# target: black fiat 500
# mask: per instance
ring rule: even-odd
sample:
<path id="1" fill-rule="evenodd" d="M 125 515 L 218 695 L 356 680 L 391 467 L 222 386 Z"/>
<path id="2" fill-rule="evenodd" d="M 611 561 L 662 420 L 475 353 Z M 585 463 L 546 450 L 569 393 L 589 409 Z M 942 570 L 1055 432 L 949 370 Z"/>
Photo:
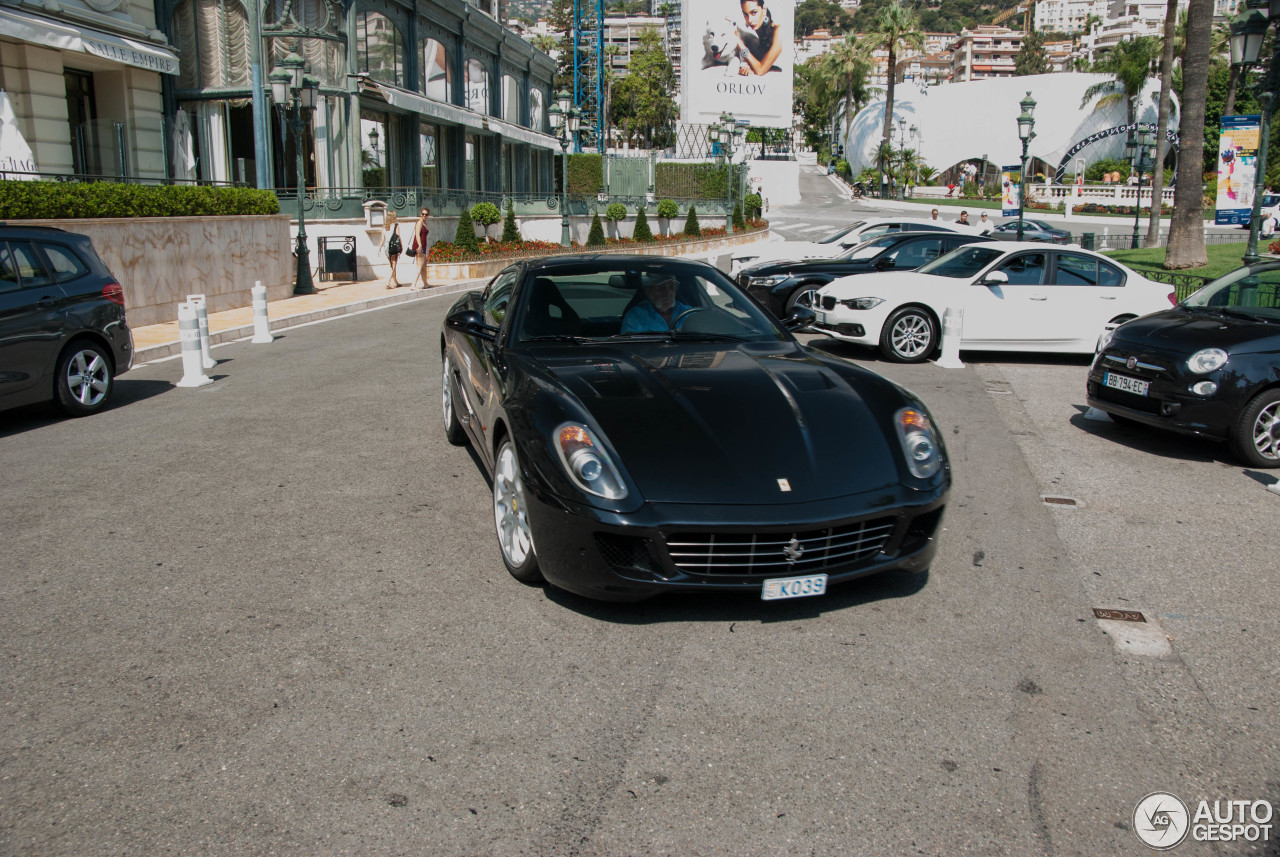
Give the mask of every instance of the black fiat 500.
<path id="1" fill-rule="evenodd" d="M 1104 335 L 1090 371 L 1087 384 L 1088 403 L 1120 419 L 1224 441 L 1250 466 L 1269 468 L 1280 467 L 1280 262 L 1270 262 L 1239 269 L 1203 287 L 1171 309 L 1135 319 Z"/>
<path id="2" fill-rule="evenodd" d="M 942 439 L 922 401 L 876 373 L 798 343 L 789 331 L 813 320 L 804 307 L 782 324 L 768 316 L 722 272 L 704 263 L 644 256 L 579 256 L 519 263 L 501 272 L 484 290 L 463 296 L 447 314 L 441 334 L 443 427 L 450 442 L 470 443 L 492 478 L 494 525 L 506 569 L 521 582 L 548 581 L 564 589 L 600 600 L 630 600 L 675 591 L 756 593 L 765 600 L 823 595 L 828 585 L 892 569 L 923 572 L 932 560 L 951 478 Z"/>

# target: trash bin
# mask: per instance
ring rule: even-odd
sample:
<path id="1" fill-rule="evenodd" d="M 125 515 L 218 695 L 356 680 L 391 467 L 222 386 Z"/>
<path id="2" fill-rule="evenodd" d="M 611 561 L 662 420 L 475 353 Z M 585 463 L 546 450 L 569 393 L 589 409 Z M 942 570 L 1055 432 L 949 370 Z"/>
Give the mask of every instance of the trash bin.
<path id="1" fill-rule="evenodd" d="M 1093 250 L 1095 249 L 1095 233 L 1090 232 L 1086 232 L 1081 235 L 1080 246 L 1081 244 L 1082 249 Z"/>

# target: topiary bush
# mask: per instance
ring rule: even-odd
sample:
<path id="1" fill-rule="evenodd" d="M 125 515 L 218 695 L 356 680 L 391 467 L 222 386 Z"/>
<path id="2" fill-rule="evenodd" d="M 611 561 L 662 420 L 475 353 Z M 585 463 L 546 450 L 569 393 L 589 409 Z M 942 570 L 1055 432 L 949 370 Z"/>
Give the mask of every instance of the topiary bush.
<path id="1" fill-rule="evenodd" d="M 594 213 L 587 241 L 585 246 L 592 247 L 599 247 L 607 245 L 601 221 L 598 213 Z"/>
<path id="2" fill-rule="evenodd" d="M 512 201 L 509 198 L 501 242 L 503 243 L 518 243 L 522 241 L 522 237 L 515 220 L 514 210 Z"/>
<path id="3" fill-rule="evenodd" d="M 615 202 L 608 205 L 606 209 L 606 218 L 615 223 L 625 219 L 627 214 L 626 207 L 621 203 Z"/>
<path id="4" fill-rule="evenodd" d="M 673 219 L 678 216 L 678 205 L 671 199 L 663 199 L 658 203 L 657 210 L 657 215 L 661 218 Z"/>
<path id="5" fill-rule="evenodd" d="M 147 186 L 105 182 L 0 181 L 0 211 L 5 219 L 76 219 L 259 215 L 279 214 L 279 201 L 272 191 L 247 188 L 188 186 Z"/>
<path id="6" fill-rule="evenodd" d="M 488 227 L 499 222 L 503 217 L 495 204 L 488 202 L 482 202 L 474 205 L 471 209 L 471 218 L 473 222 L 481 224 L 485 232 L 485 237 L 488 238 Z"/>
<path id="7" fill-rule="evenodd" d="M 479 252 L 479 243 L 469 210 L 463 206 L 458 222 L 455 237 L 453 244 L 458 247 L 475 252 Z"/>
<path id="8" fill-rule="evenodd" d="M 746 219 L 756 219 L 760 217 L 762 212 L 762 199 L 760 194 L 755 193 L 751 193 L 746 195 L 743 201 Z"/>
<path id="9" fill-rule="evenodd" d="M 746 228 L 745 220 L 741 203 L 735 203 L 732 215 L 732 223 L 735 231 L 744 231 Z"/>
<path id="10" fill-rule="evenodd" d="M 702 235 L 697 216 L 695 205 L 690 205 L 686 218 L 683 233 L 688 236 L 700 238 Z"/>
<path id="11" fill-rule="evenodd" d="M 642 206 L 638 209 L 635 226 L 633 232 L 633 239 L 637 242 L 652 242 L 655 240 L 647 221 L 645 208 Z"/>

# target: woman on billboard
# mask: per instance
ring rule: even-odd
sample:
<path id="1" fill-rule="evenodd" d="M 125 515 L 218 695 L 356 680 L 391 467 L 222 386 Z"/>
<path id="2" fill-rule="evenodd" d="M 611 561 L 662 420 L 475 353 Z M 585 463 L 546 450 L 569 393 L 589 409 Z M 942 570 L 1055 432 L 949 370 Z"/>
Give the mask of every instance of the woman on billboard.
<path id="1" fill-rule="evenodd" d="M 743 62 L 737 71 L 741 75 L 760 75 L 779 70 L 775 64 L 787 39 L 779 30 L 763 0 L 741 0 L 740 5 L 748 31 L 744 33 L 736 26 L 733 31 L 740 48 L 740 52 Z"/>

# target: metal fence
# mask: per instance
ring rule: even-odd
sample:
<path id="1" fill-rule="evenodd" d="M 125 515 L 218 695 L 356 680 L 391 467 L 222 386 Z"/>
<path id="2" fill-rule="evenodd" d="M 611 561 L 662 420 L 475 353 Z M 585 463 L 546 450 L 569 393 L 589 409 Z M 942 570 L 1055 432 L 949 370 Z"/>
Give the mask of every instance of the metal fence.
<path id="1" fill-rule="evenodd" d="M 1099 251 L 1132 249 L 1132 231 L 1117 227 L 1117 231 L 1087 231 L 1073 234 L 1072 241 Z M 1241 230 L 1239 235 L 1211 233 L 1205 234 L 1204 239 L 1206 245 L 1242 244 L 1241 250 L 1249 237 L 1247 231 Z M 1158 246 L 1167 246 L 1168 236 L 1167 231 L 1161 231 Z M 1139 233 L 1139 247 L 1145 240 L 1146 230 L 1144 224 Z M 1091 246 L 1087 236 L 1093 235 Z"/>

